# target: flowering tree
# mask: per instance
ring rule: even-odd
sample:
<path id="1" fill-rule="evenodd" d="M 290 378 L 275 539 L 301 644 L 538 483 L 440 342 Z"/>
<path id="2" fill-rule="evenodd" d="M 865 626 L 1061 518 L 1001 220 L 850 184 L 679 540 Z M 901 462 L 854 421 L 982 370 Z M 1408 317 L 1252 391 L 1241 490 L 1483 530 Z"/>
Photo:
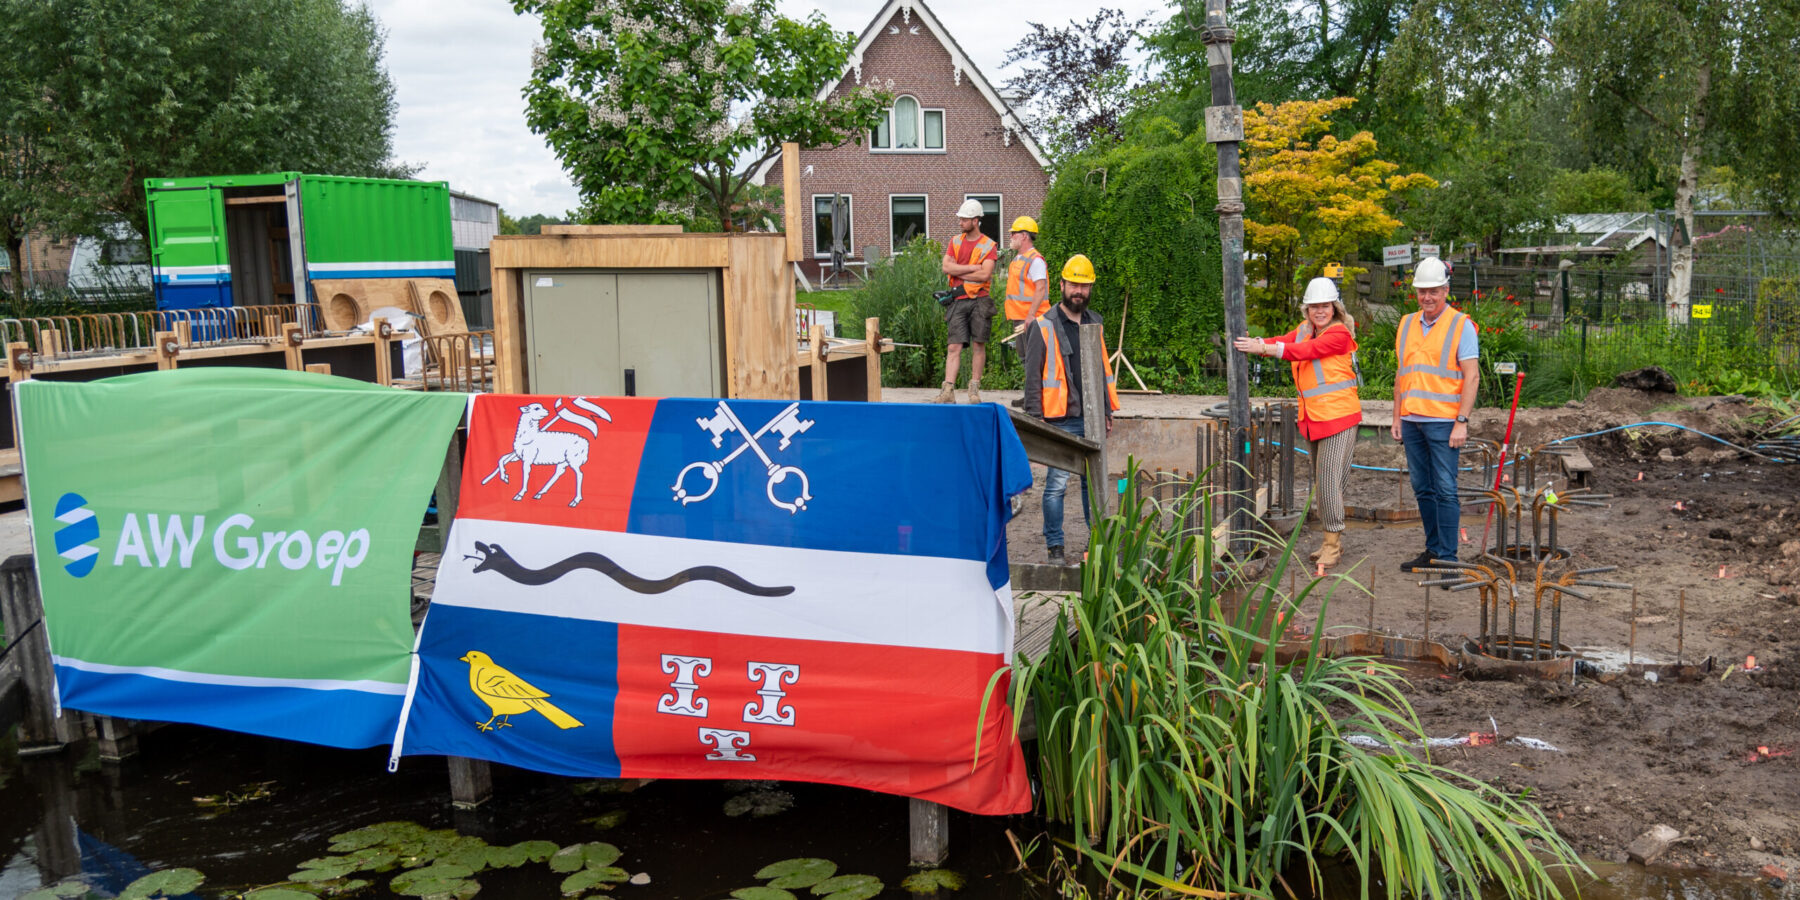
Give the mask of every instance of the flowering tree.
<path id="1" fill-rule="evenodd" d="M 1367 130 L 1342 140 L 1329 133 L 1331 114 L 1354 103 L 1354 97 L 1290 102 L 1277 105 L 1262 103 L 1245 111 L 1244 167 L 1246 196 L 1246 249 L 1256 254 L 1263 282 L 1249 291 L 1252 320 L 1270 328 L 1291 319 L 1301 278 L 1316 275 L 1326 263 L 1344 261 L 1364 242 L 1387 237 L 1404 224 L 1394 214 L 1398 193 L 1422 187 L 1437 187 L 1437 181 L 1421 173 L 1399 174 L 1399 165 L 1376 157 L 1377 143 Z M 1362 271 L 1346 267 L 1346 277 Z"/>
<path id="2" fill-rule="evenodd" d="M 533 51 L 533 75 L 525 90 L 530 128 L 545 137 L 583 196 L 582 218 L 597 223 L 676 222 L 687 218 L 697 202 L 709 207 L 728 230 L 752 172 L 789 140 L 810 146 L 833 146 L 874 123 L 887 99 L 869 88 L 818 100 L 819 87 L 840 77 L 852 45 L 850 34 L 833 31 L 817 11 L 802 22 L 775 13 L 775 0 L 514 0 L 515 10 L 542 18 L 545 41 Z"/>

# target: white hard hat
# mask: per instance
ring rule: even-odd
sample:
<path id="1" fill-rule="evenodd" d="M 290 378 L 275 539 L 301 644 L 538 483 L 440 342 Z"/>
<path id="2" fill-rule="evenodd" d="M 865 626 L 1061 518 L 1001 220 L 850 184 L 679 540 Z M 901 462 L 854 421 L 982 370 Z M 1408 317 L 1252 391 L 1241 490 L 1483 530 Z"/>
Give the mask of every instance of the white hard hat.
<path id="1" fill-rule="evenodd" d="M 1340 298 L 1336 283 L 1331 279 L 1323 277 L 1316 277 L 1309 282 L 1302 301 L 1303 305 L 1325 304 L 1336 303 Z"/>
<path id="2" fill-rule="evenodd" d="M 980 201 L 973 199 L 966 199 L 959 208 L 957 214 L 958 218 L 981 218 L 984 214 L 984 209 Z"/>
<path id="3" fill-rule="evenodd" d="M 1427 257 L 1420 261 L 1416 268 L 1413 280 L 1413 288 L 1431 288 L 1447 286 L 1449 282 L 1447 269 L 1444 263 L 1436 257 Z"/>

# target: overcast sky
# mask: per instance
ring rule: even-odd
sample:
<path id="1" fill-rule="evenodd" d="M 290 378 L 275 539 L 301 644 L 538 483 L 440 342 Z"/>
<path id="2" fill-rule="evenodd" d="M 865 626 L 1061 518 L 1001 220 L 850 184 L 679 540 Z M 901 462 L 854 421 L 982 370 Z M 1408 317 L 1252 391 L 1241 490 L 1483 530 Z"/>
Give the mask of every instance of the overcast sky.
<path id="1" fill-rule="evenodd" d="M 453 189 L 498 202 L 514 217 L 536 213 L 559 214 L 578 205 L 576 193 L 552 152 L 526 125 L 521 90 L 529 76 L 529 56 L 541 30 L 535 19 L 516 15 L 507 0 L 368 0 L 371 8 L 387 30 L 386 65 L 396 87 L 398 106 L 394 152 L 401 161 L 424 166 L 420 178 L 447 181 Z M 998 85 L 1007 75 L 998 69 L 1006 51 L 1026 33 L 1028 20 L 1060 25 L 1076 17 L 1088 18 L 1096 4 L 1074 0 L 1013 0 L 989 4 L 940 2 L 931 7 L 986 75 Z M 782 13 L 799 18 L 819 8 L 835 28 L 859 34 L 881 7 L 879 0 L 778 0 Z M 1117 0 L 1109 3 L 1133 15 L 1163 14 L 1163 0 Z"/>

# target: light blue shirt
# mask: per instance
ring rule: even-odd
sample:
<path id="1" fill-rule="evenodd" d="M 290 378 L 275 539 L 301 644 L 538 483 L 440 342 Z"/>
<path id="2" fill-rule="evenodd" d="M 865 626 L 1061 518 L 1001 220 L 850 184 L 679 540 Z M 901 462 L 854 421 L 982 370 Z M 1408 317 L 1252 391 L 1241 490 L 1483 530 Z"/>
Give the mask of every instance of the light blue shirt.
<path id="1" fill-rule="evenodd" d="M 1471 318 L 1464 316 L 1462 333 L 1458 347 L 1458 361 L 1478 358 L 1479 354 L 1478 332 Z M 1402 421 L 1419 422 L 1453 422 L 1454 418 L 1429 417 L 1409 414 L 1402 416 Z M 1444 313 L 1440 313 L 1438 319 L 1431 322 L 1425 322 L 1421 313 L 1421 328 L 1424 335 L 1428 336 L 1436 322 L 1442 320 L 1447 313 L 1447 308 Z M 1403 364 L 1403 360 L 1396 363 Z"/>

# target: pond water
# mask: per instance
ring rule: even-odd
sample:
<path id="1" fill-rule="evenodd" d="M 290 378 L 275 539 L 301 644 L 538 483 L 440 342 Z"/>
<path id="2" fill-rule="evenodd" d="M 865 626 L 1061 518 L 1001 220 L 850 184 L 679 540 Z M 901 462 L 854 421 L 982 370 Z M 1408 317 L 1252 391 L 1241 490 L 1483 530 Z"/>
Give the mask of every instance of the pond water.
<path id="1" fill-rule="evenodd" d="M 140 738 L 141 755 L 121 765 L 101 765 L 89 745 L 20 760 L 10 745 L 0 746 L 0 900 L 79 875 L 101 896 L 112 896 L 137 877 L 159 869 L 190 866 L 207 876 L 197 897 L 224 897 L 285 880 L 304 860 L 329 855 L 330 836 L 383 821 L 403 820 L 477 836 L 496 846 L 541 839 L 561 845 L 604 840 L 623 850 L 618 867 L 650 876 L 648 885 L 621 884 L 611 893 L 622 898 L 727 898 L 733 889 L 761 884 L 754 874 L 766 864 L 798 856 L 834 860 L 839 874 L 873 874 L 889 887 L 883 897 L 907 897 L 900 884 L 912 871 L 907 864 L 907 800 L 862 791 L 796 783 L 702 782 L 585 782 L 495 766 L 495 798 L 475 812 L 451 810 L 445 762 L 435 758 L 405 758 L 396 774 L 385 773 L 385 750 L 339 751 L 186 726 L 170 726 Z M 1048 897 L 1051 893 L 1020 875 L 1006 830 L 1028 838 L 1042 829 L 1031 817 L 989 818 L 952 813 L 948 867 L 966 878 L 963 888 L 940 896 L 984 900 Z M 1753 880 L 1709 877 L 1631 867 L 1600 867 L 1607 880 L 1583 887 L 1582 896 L 1604 900 L 1759 900 L 1779 893 Z M 557 898 L 562 876 L 541 863 L 479 873 L 480 898 Z M 390 896 L 379 883 L 355 896 Z"/>

